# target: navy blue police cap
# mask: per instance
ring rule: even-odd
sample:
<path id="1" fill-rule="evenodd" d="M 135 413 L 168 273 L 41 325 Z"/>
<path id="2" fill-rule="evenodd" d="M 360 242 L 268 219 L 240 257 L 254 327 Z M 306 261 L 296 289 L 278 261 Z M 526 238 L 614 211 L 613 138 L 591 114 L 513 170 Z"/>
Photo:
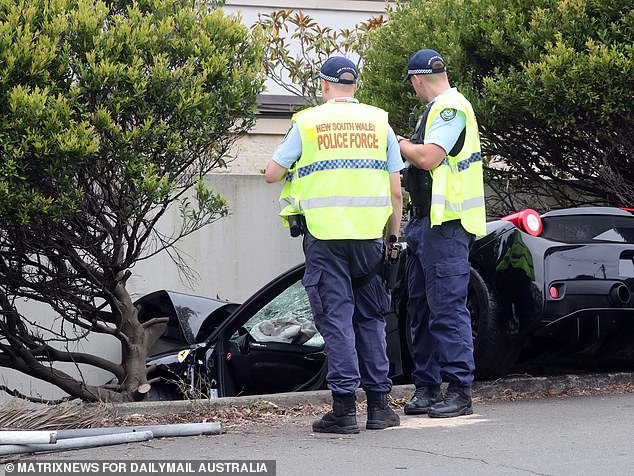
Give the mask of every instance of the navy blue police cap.
<path id="1" fill-rule="evenodd" d="M 319 74 L 314 78 L 319 78 L 333 83 L 348 84 L 356 84 L 358 77 L 358 72 L 355 64 L 350 60 L 341 56 L 332 56 L 325 61 L 322 65 Z M 345 73 L 351 73 L 354 75 L 354 79 L 344 79 L 339 77 Z"/>
<path id="2" fill-rule="evenodd" d="M 446 72 L 446 63 L 437 51 L 430 49 L 422 49 L 415 52 L 409 59 L 407 67 L 408 68 L 407 73 L 403 80 L 403 84 L 409 79 L 410 75 L 423 74 L 430 74 Z M 431 66 L 435 64 L 435 68 Z"/>

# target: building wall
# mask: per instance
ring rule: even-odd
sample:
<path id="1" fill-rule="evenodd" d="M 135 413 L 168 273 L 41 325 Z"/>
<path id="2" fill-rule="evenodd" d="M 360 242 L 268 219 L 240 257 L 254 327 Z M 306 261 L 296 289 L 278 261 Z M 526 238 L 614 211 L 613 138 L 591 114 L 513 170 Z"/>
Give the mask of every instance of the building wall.
<path id="1" fill-rule="evenodd" d="M 258 14 L 269 13 L 276 10 L 287 9 L 300 10 L 314 19 L 322 26 L 327 26 L 335 30 L 346 28 L 352 28 L 357 24 L 375 16 L 379 15 L 385 11 L 385 1 L 334 0 L 262 0 L 228 0 L 225 5 L 224 10 L 229 13 L 239 13 L 245 25 L 253 25 L 258 19 Z M 288 94 L 285 89 L 268 79 L 265 84 L 267 88 L 266 94 Z M 296 45 L 295 51 L 291 47 L 291 52 L 300 50 Z"/>
<path id="2" fill-rule="evenodd" d="M 278 214 L 279 184 L 268 185 L 260 175 L 214 174 L 206 177 L 211 186 L 227 200 L 230 210 L 230 217 L 223 218 L 179 242 L 178 247 L 198 276 L 197 282 L 186 283 L 179 274 L 176 266 L 166 253 L 140 263 L 132 270 L 133 274 L 128 282 L 136 297 L 160 289 L 165 289 L 202 295 L 240 303 L 277 275 L 303 261 L 301 240 L 291 238 L 287 229 L 282 227 Z M 173 228 L 179 219 L 175 211 L 160 225 L 164 229 Z"/>
<path id="3" fill-rule="evenodd" d="M 240 138 L 230 153 L 231 158 L 226 168 L 214 170 L 214 175 L 236 175 L 240 176 L 245 175 L 258 176 L 263 182 L 262 172 L 265 168 L 275 149 L 290 127 L 291 123 L 290 117 L 286 118 L 272 118 L 260 117 L 251 132 Z M 274 184 L 272 187 L 277 188 Z"/>

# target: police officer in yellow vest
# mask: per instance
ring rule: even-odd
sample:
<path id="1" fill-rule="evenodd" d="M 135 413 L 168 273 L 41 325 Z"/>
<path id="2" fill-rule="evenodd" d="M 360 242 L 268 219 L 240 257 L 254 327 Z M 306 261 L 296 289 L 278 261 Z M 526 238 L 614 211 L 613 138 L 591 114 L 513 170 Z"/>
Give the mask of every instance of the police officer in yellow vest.
<path id="1" fill-rule="evenodd" d="M 342 57 L 332 57 L 323 63 L 319 74 L 325 104 L 299 112 L 293 116 L 293 126 L 268 163 L 265 176 L 268 183 L 286 179 L 280 201 L 284 223 L 298 213 L 305 217 L 306 229 L 303 246 L 306 259 L 306 268 L 303 280 L 318 329 L 324 338 L 328 363 L 327 384 L 333 395 L 333 410 L 313 423 L 313 431 L 328 433 L 359 433 L 356 417 L 355 390 L 361 385 L 367 394 L 368 408 L 367 429 L 382 429 L 400 424 L 398 415 L 388 407 L 387 396 L 393 385 L 388 377 L 389 363 L 387 356 L 384 313 L 388 311 L 390 298 L 378 273 L 382 259 L 384 229 L 387 222 L 388 234 L 398 235 L 401 217 L 402 198 L 399 173 L 403 166 L 396 137 L 388 123 L 387 112 L 358 102 L 354 97 L 358 75 L 354 62 Z"/>
<path id="2" fill-rule="evenodd" d="M 405 414 L 427 414 L 431 417 L 450 417 L 472 414 L 471 387 L 474 374 L 473 346 L 470 314 L 466 307 L 470 267 L 468 257 L 472 237 L 486 234 L 486 223 L 481 152 L 476 119 L 471 105 L 464 96 L 449 84 L 444 60 L 437 51 L 425 49 L 416 52 L 409 58 L 407 74 L 403 82 L 410 81 L 418 97 L 428 103 L 411 139 L 399 138 L 401 154 L 409 163 L 406 186 L 411 196 L 410 219 L 405 231 L 408 245 L 407 271 L 409 299 L 408 311 L 412 324 L 412 348 L 415 367 L 413 378 L 416 388 L 414 396 L 405 406 Z M 440 386 L 443 376 L 449 383 L 447 392 L 443 397 Z"/>

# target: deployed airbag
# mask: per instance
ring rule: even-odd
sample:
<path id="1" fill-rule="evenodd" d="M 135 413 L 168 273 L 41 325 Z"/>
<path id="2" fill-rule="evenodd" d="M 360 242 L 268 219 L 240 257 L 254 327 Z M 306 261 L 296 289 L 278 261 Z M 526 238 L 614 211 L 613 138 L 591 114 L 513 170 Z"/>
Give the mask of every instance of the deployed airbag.
<path id="1" fill-rule="evenodd" d="M 302 345 L 313 337 L 317 332 L 313 322 L 307 319 L 290 315 L 286 315 L 274 319 L 262 321 L 251 328 L 249 333 L 254 340 L 258 342 L 275 342 Z"/>

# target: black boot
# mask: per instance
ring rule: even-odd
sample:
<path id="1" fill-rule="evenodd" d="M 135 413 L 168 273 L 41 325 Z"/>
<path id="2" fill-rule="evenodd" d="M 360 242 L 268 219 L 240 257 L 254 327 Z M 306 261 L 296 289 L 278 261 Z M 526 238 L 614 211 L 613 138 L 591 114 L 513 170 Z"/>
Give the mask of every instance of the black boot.
<path id="1" fill-rule="evenodd" d="M 315 421 L 312 426 L 313 432 L 324 433 L 353 434 L 359 433 L 359 427 L 357 426 L 356 411 L 355 394 L 333 394 L 333 410 L 325 415 L 319 420 Z"/>
<path id="2" fill-rule="evenodd" d="M 471 395 L 471 387 L 462 387 L 450 384 L 446 394 L 442 402 L 435 404 L 429 408 L 428 413 L 429 417 L 436 418 L 442 418 L 455 417 L 463 415 L 469 415 L 473 414 Z"/>
<path id="3" fill-rule="evenodd" d="M 367 391 L 367 410 L 368 416 L 367 418 L 366 429 L 371 430 L 378 430 L 400 425 L 400 418 L 389 406 L 386 393 Z"/>
<path id="4" fill-rule="evenodd" d="M 431 406 L 442 401 L 443 397 L 442 396 L 440 385 L 436 386 L 431 386 L 417 387 L 413 396 L 410 402 L 406 403 L 404 407 L 404 411 L 406 415 L 413 415 L 426 414 Z"/>

